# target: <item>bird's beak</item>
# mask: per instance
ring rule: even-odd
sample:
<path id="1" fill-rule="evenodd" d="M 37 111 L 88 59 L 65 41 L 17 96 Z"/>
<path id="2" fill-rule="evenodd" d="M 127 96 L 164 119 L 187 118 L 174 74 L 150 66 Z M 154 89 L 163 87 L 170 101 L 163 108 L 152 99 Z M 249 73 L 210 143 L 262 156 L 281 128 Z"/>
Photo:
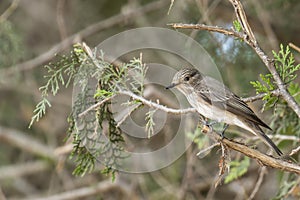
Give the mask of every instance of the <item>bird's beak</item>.
<path id="1" fill-rule="evenodd" d="M 180 84 L 178 83 L 172 83 L 172 84 L 166 87 L 165 89 L 170 89 Z"/>

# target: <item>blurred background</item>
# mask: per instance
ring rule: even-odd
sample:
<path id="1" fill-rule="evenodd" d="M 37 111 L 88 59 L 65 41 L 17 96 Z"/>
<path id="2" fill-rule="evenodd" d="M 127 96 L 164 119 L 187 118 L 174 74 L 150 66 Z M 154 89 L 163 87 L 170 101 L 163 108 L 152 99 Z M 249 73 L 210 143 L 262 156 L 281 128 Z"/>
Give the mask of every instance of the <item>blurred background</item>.
<path id="1" fill-rule="evenodd" d="M 67 119 L 72 107 L 72 88 L 62 89 L 55 98 L 50 96 L 52 107 L 47 112 L 46 116 L 30 129 L 28 127 L 35 105 L 41 98 L 38 87 L 45 84 L 44 76 L 46 72 L 44 65 L 55 59 L 55 54 L 68 54 L 74 43 L 84 41 L 92 48 L 102 41 L 122 31 L 140 27 L 156 27 L 171 28 L 166 24 L 175 22 L 190 23 L 201 23 L 231 28 L 235 17 L 233 7 L 228 1 L 214 0 L 176 0 L 169 14 L 168 12 L 171 1 L 163 0 L 129 0 L 125 1 L 109 0 L 0 0 L 0 199 L 31 199 L 35 198 L 64 199 L 232 199 L 246 199 L 251 193 L 258 179 L 259 165 L 253 161 L 247 173 L 238 180 L 214 188 L 214 180 L 218 173 L 219 152 L 214 150 L 202 160 L 195 156 L 199 150 L 196 145 L 191 145 L 185 154 L 170 166 L 155 172 L 140 174 L 117 173 L 117 180 L 113 183 L 110 177 L 104 176 L 97 172 L 81 177 L 73 177 L 74 164 L 68 157 L 72 146 L 65 144 L 64 140 L 68 126 Z M 199 42 L 212 57 L 218 68 L 226 85 L 239 95 L 245 97 L 254 95 L 255 91 L 249 82 L 259 79 L 259 73 L 267 73 L 267 69 L 250 47 L 240 41 L 218 34 L 192 30 L 178 30 Z M 243 0 L 243 4 L 250 23 L 261 47 L 271 56 L 271 50 L 278 51 L 281 43 L 286 45 L 290 42 L 300 46 L 299 0 Z M 162 130 L 152 138 L 141 141 L 134 144 L 149 145 L 153 148 L 158 148 L 172 137 L 179 119 L 175 116 L 168 116 L 167 122 Z M 255 199 L 269 199 L 275 196 L 279 187 L 280 174 L 275 170 L 267 169 L 267 173 Z M 159 98 L 162 104 L 178 108 L 178 102 L 172 101 L 172 94 L 164 91 L 162 86 L 151 85 L 146 97 L 153 100 Z M 170 56 L 166 60 L 146 52 L 144 62 L 163 62 L 171 66 L 178 64 Z M 268 124 L 271 120 L 272 111 L 260 113 L 263 104 L 259 101 L 250 105 Z M 133 53 L 121 57 L 124 63 L 137 54 Z M 191 133 L 196 125 L 195 120 L 189 120 Z M 138 113 L 133 113 L 132 118 L 137 120 L 137 124 L 140 118 Z M 159 71 L 150 72 L 163 79 Z M 296 62 L 299 62 L 299 55 L 295 51 Z M 232 153 L 237 157 L 242 155 Z"/>

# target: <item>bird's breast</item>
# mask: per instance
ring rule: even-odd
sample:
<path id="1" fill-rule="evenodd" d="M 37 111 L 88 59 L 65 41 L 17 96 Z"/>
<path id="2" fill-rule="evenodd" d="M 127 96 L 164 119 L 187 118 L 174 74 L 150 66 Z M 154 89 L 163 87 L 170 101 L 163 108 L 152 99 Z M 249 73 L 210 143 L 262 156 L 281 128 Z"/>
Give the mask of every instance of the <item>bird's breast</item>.
<path id="1" fill-rule="evenodd" d="M 213 104 L 211 104 L 200 97 L 195 93 L 192 93 L 186 96 L 190 104 L 195 108 L 196 108 L 199 113 L 207 118 L 220 122 L 226 122 L 224 123 L 234 124 L 232 120 L 236 117 L 235 116 L 231 116 L 232 114 L 223 109 L 221 109 Z"/>

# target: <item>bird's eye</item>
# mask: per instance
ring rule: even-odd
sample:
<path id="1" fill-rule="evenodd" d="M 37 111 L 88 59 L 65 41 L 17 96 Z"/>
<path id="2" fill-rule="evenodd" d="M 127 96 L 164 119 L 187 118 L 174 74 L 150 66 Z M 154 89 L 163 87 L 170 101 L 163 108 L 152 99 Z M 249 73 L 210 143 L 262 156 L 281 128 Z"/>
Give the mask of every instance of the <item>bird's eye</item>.
<path id="1" fill-rule="evenodd" d="M 187 75 L 184 79 L 184 81 L 189 81 L 190 77 L 188 76 Z"/>

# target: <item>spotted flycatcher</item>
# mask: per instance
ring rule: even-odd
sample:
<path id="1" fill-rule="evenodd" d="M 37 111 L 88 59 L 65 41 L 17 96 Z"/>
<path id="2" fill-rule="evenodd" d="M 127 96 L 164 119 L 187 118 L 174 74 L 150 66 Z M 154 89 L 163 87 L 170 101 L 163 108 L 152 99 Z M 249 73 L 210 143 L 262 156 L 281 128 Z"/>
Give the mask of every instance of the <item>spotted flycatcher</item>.
<path id="1" fill-rule="evenodd" d="M 249 131 L 258 136 L 280 156 L 283 154 L 279 149 L 263 131 L 260 127 L 261 126 L 271 130 L 272 129 L 256 116 L 256 115 L 248 105 L 236 95 L 228 89 L 225 85 L 213 78 L 202 74 L 197 69 L 187 68 L 181 70 L 176 73 L 172 81 L 171 85 L 167 87 L 167 89 L 175 87 L 185 95 L 191 105 L 202 115 L 217 122 L 222 122 L 226 124 L 226 128 L 229 124 L 238 126 Z"/>

